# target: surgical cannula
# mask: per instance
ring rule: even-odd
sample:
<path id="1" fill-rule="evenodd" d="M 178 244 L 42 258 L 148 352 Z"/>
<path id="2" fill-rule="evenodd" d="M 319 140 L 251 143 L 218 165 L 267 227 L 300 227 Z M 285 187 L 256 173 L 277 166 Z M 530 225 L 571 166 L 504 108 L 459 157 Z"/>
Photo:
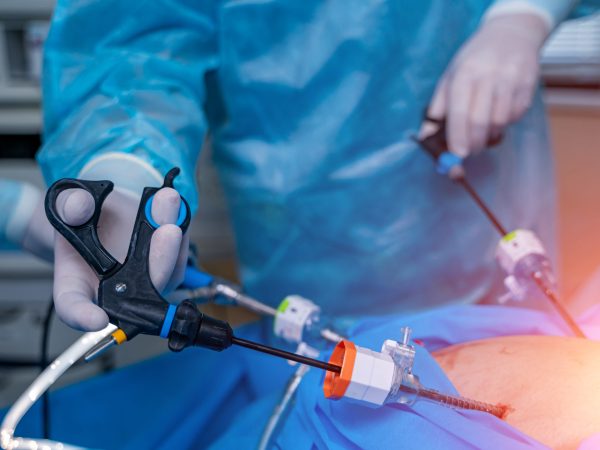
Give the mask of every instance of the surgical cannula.
<path id="1" fill-rule="evenodd" d="M 556 294 L 545 282 L 539 271 L 537 271 L 531 274 L 532 279 L 544 294 L 554 307 L 558 313 L 569 327 L 576 337 L 582 338 L 586 337 L 582 330 L 561 303 Z M 489 219 L 493 225 L 498 231 L 502 237 L 507 236 L 507 232 L 498 219 L 487 206 L 463 174 L 461 176 L 454 178 L 454 181 L 464 187 L 471 197 Z"/>
<path id="2" fill-rule="evenodd" d="M 410 329 L 405 326 L 402 330 L 402 341 L 390 339 L 384 341 L 380 352 L 357 346 L 353 342 L 345 340 L 338 344 L 331 355 L 329 362 L 341 365 L 342 369 L 340 373 L 326 372 L 323 387 L 325 397 L 334 400 L 344 398 L 352 399 L 358 402 L 375 406 L 390 405 L 411 405 L 419 398 L 455 409 L 477 410 L 492 414 L 503 419 L 508 408 L 503 405 L 496 405 L 467 398 L 458 395 L 448 394 L 423 386 L 413 371 L 416 349 L 410 342 Z"/>
<path id="3" fill-rule="evenodd" d="M 586 337 L 581 329 L 560 302 L 555 292 L 548 286 L 547 286 L 539 272 L 536 272 L 531 275 L 533 280 L 553 306 L 564 321 L 569 327 L 576 337 L 582 338 Z M 468 181 L 465 176 L 459 176 L 453 180 L 465 188 L 465 189 L 498 231 L 502 237 L 506 236 L 507 232 L 498 219 L 487 206 Z"/>

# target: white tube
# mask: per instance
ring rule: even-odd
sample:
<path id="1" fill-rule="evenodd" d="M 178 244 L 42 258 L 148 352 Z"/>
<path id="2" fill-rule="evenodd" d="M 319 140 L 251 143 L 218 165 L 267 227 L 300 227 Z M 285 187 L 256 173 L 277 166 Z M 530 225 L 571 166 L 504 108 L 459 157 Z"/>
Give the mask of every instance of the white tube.
<path id="1" fill-rule="evenodd" d="M 81 448 L 57 442 L 45 440 L 38 440 L 14 437 L 15 430 L 22 418 L 43 393 L 49 389 L 61 375 L 103 339 L 117 329 L 114 325 L 110 324 L 101 331 L 86 333 L 81 337 L 49 365 L 34 381 L 17 400 L 9 410 L 0 427 L 0 446 L 4 449 L 59 450 L 72 450 Z"/>
<path id="2" fill-rule="evenodd" d="M 258 448 L 258 450 L 266 450 L 270 444 L 274 433 L 295 394 L 298 389 L 303 378 L 310 368 L 309 366 L 301 364 L 289 380 L 283 395 L 280 401 L 275 407 L 263 432 Z"/>

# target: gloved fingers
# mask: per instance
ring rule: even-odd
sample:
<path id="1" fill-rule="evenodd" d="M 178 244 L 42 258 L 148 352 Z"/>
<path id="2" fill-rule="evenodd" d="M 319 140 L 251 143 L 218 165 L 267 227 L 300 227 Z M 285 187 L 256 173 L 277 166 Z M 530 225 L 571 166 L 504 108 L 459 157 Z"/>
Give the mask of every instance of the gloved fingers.
<path id="1" fill-rule="evenodd" d="M 442 119 L 446 116 L 447 94 L 447 88 L 448 84 L 446 75 L 445 74 L 438 83 L 434 94 L 427 110 L 427 116 L 431 118 Z M 424 121 L 419 132 L 419 138 L 423 139 L 435 133 L 438 129 L 439 125 L 429 121 L 425 120 Z"/>
<path id="2" fill-rule="evenodd" d="M 105 312 L 93 303 L 97 286 L 92 282 L 97 279 L 92 270 L 75 250 L 59 233 L 55 232 L 54 243 L 55 268 L 54 277 L 54 301 L 58 316 L 68 325 L 74 328 L 85 331 L 95 331 L 104 328 L 108 323 L 108 318 Z M 59 194 L 57 199 L 56 208 L 59 215 L 67 225 L 77 226 L 86 222 L 92 217 L 95 207 L 93 196 L 83 189 L 68 189 Z"/>
<path id="3" fill-rule="evenodd" d="M 71 327 L 83 331 L 97 331 L 102 329 L 107 326 L 109 321 L 107 315 L 100 307 L 96 305 L 78 291 L 64 291 L 59 297 L 55 299 L 55 305 L 56 311 L 61 320 Z"/>
<path id="4" fill-rule="evenodd" d="M 164 290 L 165 294 L 173 291 L 183 282 L 185 270 L 187 264 L 189 252 L 189 238 L 188 233 L 185 233 L 182 240 L 176 264 L 172 274 Z"/>
<path id="5" fill-rule="evenodd" d="M 55 262 L 54 285 L 54 302 L 58 316 L 68 325 L 74 328 L 85 331 L 95 331 L 104 328 L 108 323 L 108 318 L 105 312 L 93 303 L 98 284 L 90 281 L 97 279 L 91 268 L 85 263 L 81 257 L 65 239 L 59 234 L 55 232 Z"/>
<path id="6" fill-rule="evenodd" d="M 493 131 L 489 134 L 493 135 L 497 135 L 501 133 L 503 128 L 507 126 L 511 121 L 511 115 L 513 100 L 513 89 L 506 83 L 500 83 L 495 87 L 494 98 L 494 102 L 491 119 L 491 124 Z"/>
<path id="7" fill-rule="evenodd" d="M 95 208 L 94 200 L 91 194 L 82 189 L 77 189 L 68 189 L 60 193 L 56 200 L 56 210 L 59 215 L 66 224 L 74 226 L 80 225 L 88 221 L 93 215 Z"/>
<path id="8" fill-rule="evenodd" d="M 187 261 L 187 253 L 189 245 L 189 237 L 182 235 L 180 228 L 172 224 L 176 223 L 181 205 L 181 199 L 179 193 L 171 188 L 163 188 L 156 193 L 153 200 L 151 209 L 152 217 L 160 226 L 155 232 L 153 236 L 150 251 L 150 270 L 151 280 L 159 292 L 167 292 L 178 286 L 183 279 L 183 275 Z"/>
<path id="9" fill-rule="evenodd" d="M 468 157 L 470 149 L 469 138 L 469 124 L 470 110 L 473 100 L 473 87 L 475 80 L 462 69 L 449 80 L 449 90 L 447 112 L 447 138 L 449 146 L 449 151 L 462 158 Z"/>
<path id="10" fill-rule="evenodd" d="M 175 224 L 179 214 L 181 199 L 179 193 L 172 188 L 166 187 L 157 191 L 153 198 L 151 210 L 152 217 L 156 223 L 160 225 L 169 224 Z"/>
<path id="11" fill-rule="evenodd" d="M 494 83 L 488 79 L 484 79 L 480 81 L 473 83 L 473 91 L 472 104 L 470 109 L 468 123 L 467 125 L 469 130 L 468 147 L 471 152 L 478 152 L 486 148 L 486 143 L 489 139 L 490 125 L 491 118 L 494 99 Z"/>
<path id="12" fill-rule="evenodd" d="M 156 229 L 151 239 L 149 255 L 149 271 L 151 280 L 158 292 L 163 292 L 176 269 L 183 240 L 182 231 L 179 227 L 173 224 L 165 224 Z"/>
<path id="13" fill-rule="evenodd" d="M 535 84 L 532 85 L 528 84 L 524 84 L 518 88 L 515 92 L 513 96 L 513 104 L 511 112 L 511 122 L 514 122 L 520 119 L 530 107 L 532 102 L 535 91 Z"/>

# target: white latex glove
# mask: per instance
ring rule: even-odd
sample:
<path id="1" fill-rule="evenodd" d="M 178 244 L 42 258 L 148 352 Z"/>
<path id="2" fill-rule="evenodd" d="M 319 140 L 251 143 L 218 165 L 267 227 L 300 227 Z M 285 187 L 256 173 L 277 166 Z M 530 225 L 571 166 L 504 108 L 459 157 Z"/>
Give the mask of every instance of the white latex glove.
<path id="1" fill-rule="evenodd" d="M 73 328 L 91 331 L 102 329 L 109 322 L 106 313 L 94 303 L 99 283 L 95 272 L 59 233 L 55 231 L 55 247 L 54 300 L 57 313 L 62 320 Z M 152 217 L 160 226 L 152 235 L 149 257 L 149 265 L 150 277 L 158 292 L 166 293 L 175 288 L 182 281 L 188 252 L 189 241 L 187 235 L 182 235 L 181 229 L 175 225 L 180 207 L 180 195 L 172 188 L 163 188 L 155 194 L 152 205 Z M 104 202 L 98 225 L 98 232 L 101 243 L 112 256 L 122 263 L 126 256 L 138 206 L 139 198 L 128 191 L 115 189 Z M 94 203 L 90 194 L 80 189 L 71 189 L 61 193 L 57 199 L 57 211 L 66 223 L 73 225 L 85 223 L 94 212 Z"/>
<path id="2" fill-rule="evenodd" d="M 26 229 L 21 242 L 19 243 L 23 249 L 38 257 L 51 262 L 53 258 L 54 230 L 46 217 L 44 203 L 44 195 L 42 194 L 33 212 L 29 223 Z"/>
<path id="3" fill-rule="evenodd" d="M 550 26 L 538 14 L 523 12 L 492 17 L 482 23 L 479 29 L 463 46 L 452 61 L 438 84 L 428 112 L 431 118 L 447 118 L 447 135 L 450 151 L 463 158 L 477 151 L 482 150 L 490 137 L 499 135 L 507 125 L 519 119 L 530 106 L 538 82 L 540 49 L 550 32 Z M 435 131 L 436 125 L 424 123 L 420 133 L 422 138 Z"/>

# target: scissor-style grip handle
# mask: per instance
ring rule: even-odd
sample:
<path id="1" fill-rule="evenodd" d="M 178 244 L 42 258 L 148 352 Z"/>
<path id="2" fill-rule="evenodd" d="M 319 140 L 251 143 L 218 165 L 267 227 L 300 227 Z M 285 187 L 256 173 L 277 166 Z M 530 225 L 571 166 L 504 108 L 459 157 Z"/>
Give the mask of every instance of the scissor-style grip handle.
<path id="1" fill-rule="evenodd" d="M 159 293 L 150 279 L 149 262 L 150 247 L 152 236 L 159 226 L 151 216 L 151 207 L 154 196 L 158 190 L 164 187 L 173 187 L 173 179 L 179 172 L 178 167 L 169 171 L 161 187 L 148 187 L 144 188 L 140 201 L 131 237 L 128 253 L 124 262 L 118 269 L 101 281 L 99 286 L 98 303 L 107 313 L 111 322 L 123 330 L 130 339 L 138 333 L 167 336 L 173 319 L 169 311 L 175 312 L 175 307 L 168 304 Z M 187 201 L 182 196 L 179 217 L 176 224 L 185 232 L 189 226 L 191 214 Z"/>
<path id="2" fill-rule="evenodd" d="M 97 226 L 103 202 L 114 187 L 111 181 L 91 181 L 72 179 L 62 179 L 55 182 L 48 190 L 45 199 L 45 209 L 47 217 L 52 226 L 66 239 L 95 271 L 101 279 L 117 267 L 118 263 L 101 244 L 97 232 Z M 90 219 L 83 224 L 75 226 L 67 224 L 59 215 L 56 208 L 57 198 L 61 192 L 72 188 L 84 189 L 94 198 L 94 212 Z"/>
<path id="3" fill-rule="evenodd" d="M 109 181 L 88 181 L 72 179 L 59 180 L 51 186 L 46 195 L 45 205 L 47 217 L 56 230 L 63 235 L 85 260 L 96 272 L 100 279 L 97 298 L 99 306 L 108 314 L 110 321 L 121 329 L 129 340 L 140 333 L 168 337 L 172 325 L 175 321 L 180 330 L 182 319 L 176 313 L 177 306 L 168 303 L 155 288 L 150 278 L 149 267 L 149 254 L 152 235 L 159 226 L 151 216 L 152 201 L 157 191 L 164 187 L 173 187 L 173 181 L 179 172 L 179 168 L 173 168 L 166 175 L 162 187 L 148 187 L 144 188 L 139 204 L 128 251 L 125 261 L 121 264 L 110 255 L 100 242 L 97 232 L 97 227 L 103 203 L 113 188 L 113 183 Z M 75 226 L 65 223 L 58 213 L 56 207 L 57 198 L 61 192 L 73 188 L 83 189 L 92 195 L 95 204 L 93 216 L 82 225 Z M 182 197 L 177 225 L 185 232 L 189 226 L 191 214 L 187 201 Z"/>

